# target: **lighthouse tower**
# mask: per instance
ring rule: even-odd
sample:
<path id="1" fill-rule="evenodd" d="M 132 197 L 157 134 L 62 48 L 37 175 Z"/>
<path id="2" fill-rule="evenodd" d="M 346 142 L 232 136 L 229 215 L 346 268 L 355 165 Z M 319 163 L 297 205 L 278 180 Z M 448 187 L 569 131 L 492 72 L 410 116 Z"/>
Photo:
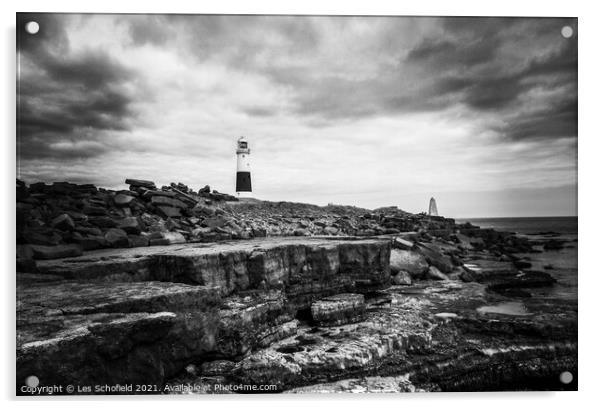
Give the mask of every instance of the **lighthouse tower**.
<path id="1" fill-rule="evenodd" d="M 238 138 L 236 151 L 237 157 L 236 193 L 238 197 L 252 197 L 251 173 L 250 164 L 250 151 L 248 142 L 243 135 L 243 137 Z"/>

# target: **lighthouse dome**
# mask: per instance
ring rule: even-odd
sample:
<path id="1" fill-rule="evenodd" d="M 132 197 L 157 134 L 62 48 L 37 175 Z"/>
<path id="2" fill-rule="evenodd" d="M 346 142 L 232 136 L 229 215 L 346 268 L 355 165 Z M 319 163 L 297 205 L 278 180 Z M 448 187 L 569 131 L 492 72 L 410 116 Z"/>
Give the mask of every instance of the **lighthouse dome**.
<path id="1" fill-rule="evenodd" d="M 242 153 L 249 154 L 250 152 L 249 145 L 247 139 L 243 136 L 241 136 L 237 141 L 237 153 Z"/>

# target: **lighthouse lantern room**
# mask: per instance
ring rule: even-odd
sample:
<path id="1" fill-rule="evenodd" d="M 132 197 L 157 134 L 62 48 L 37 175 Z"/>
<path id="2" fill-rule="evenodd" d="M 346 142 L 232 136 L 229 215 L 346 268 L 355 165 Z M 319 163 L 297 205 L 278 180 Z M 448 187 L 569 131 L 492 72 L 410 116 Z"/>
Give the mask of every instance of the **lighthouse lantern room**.
<path id="1" fill-rule="evenodd" d="M 238 197 L 251 197 L 252 195 L 251 175 L 250 160 L 250 151 L 249 144 L 244 136 L 238 139 L 236 152 L 237 156 L 236 192 Z"/>

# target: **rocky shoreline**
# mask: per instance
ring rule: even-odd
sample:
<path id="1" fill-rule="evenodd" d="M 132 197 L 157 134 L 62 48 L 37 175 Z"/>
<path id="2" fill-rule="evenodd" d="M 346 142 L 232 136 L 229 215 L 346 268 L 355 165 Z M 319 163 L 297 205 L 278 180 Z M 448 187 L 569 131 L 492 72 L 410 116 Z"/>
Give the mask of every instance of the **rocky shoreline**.
<path id="1" fill-rule="evenodd" d="M 112 191 L 85 185 L 63 183 L 26 185 L 17 180 L 17 394 L 28 376 L 37 375 L 41 385 L 152 384 L 152 389 L 143 391 L 111 391 L 107 393 L 364 392 L 527 390 L 577 389 L 577 301 L 543 296 L 533 289 L 557 285 L 551 273 L 533 269 L 527 254 L 560 249 L 567 244 L 554 237 L 533 239 L 422 214 L 410 214 L 392 206 L 373 210 L 333 205 L 323 207 L 288 202 L 241 201 L 206 187 L 196 192 L 175 182 L 158 190 L 153 182 L 128 179 L 128 191 Z M 560 383 L 559 374 L 568 370 L 576 377 L 570 385 Z"/>

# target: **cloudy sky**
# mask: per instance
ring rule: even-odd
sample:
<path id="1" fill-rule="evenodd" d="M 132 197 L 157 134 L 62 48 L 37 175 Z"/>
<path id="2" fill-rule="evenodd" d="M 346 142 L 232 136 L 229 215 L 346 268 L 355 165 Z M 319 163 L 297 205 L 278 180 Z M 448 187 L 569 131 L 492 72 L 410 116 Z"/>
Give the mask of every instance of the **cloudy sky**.
<path id="1" fill-rule="evenodd" d="M 95 15 L 19 15 L 18 20 L 18 97 L 17 176 L 28 182 L 65 180 L 123 189 L 125 177 L 154 180 L 159 186 L 176 180 L 197 189 L 207 184 L 220 191 L 233 193 L 235 181 L 235 140 L 243 134 L 251 141 L 254 194 L 261 199 L 350 204 L 371 208 L 393 204 L 413 212 L 426 211 L 431 196 L 436 197 L 440 213 L 451 217 L 560 215 L 576 215 L 577 157 L 577 19 L 233 16 Z M 39 21 L 40 31 L 33 36 L 23 31 L 24 22 Z M 569 39 L 560 33 L 566 25 L 573 29 Z"/>

